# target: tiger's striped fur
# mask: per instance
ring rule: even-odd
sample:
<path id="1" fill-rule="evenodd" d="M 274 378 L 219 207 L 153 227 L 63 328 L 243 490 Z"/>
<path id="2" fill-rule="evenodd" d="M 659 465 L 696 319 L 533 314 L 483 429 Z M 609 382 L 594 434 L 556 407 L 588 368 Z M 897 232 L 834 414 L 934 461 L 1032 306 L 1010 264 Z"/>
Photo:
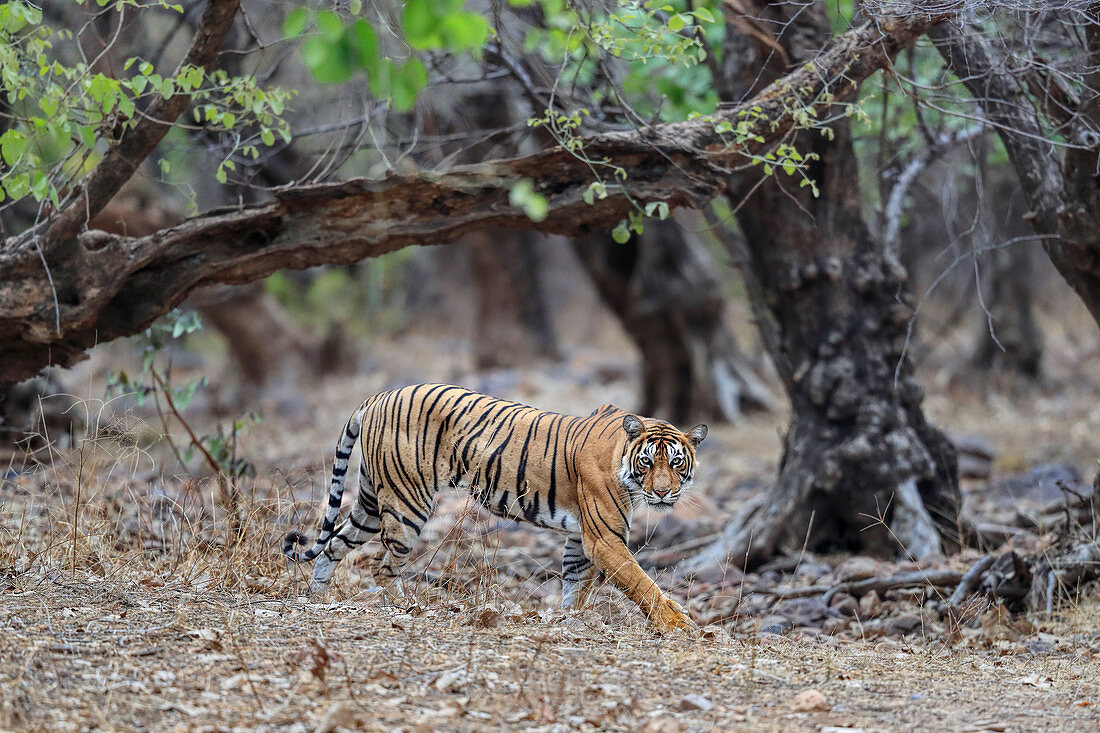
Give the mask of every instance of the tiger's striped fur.
<path id="1" fill-rule="evenodd" d="M 317 540 L 307 552 L 294 551 L 303 538 L 296 532 L 287 536 L 283 552 L 296 563 L 316 559 L 310 585 L 311 593 L 323 594 L 339 560 L 378 533 L 382 546 L 369 565 L 372 576 L 384 583 L 398 579 L 419 535 L 432 512 L 437 490 L 447 486 L 463 488 L 492 513 L 566 533 L 563 561 L 563 606 L 582 606 L 598 570 L 622 590 L 662 629 L 694 627 L 678 604 L 665 596 L 626 548 L 632 511 L 644 503 L 656 509 L 670 509 L 692 482 L 696 466 L 695 448 L 708 433 L 703 424 L 684 434 L 666 422 L 640 418 L 608 404 L 583 417 L 565 416 L 498 399 L 453 385 L 424 384 L 381 393 L 367 400 L 349 417 L 337 447 L 328 502 Z M 358 498 L 349 516 L 337 525 L 350 455 L 357 439 L 361 448 Z"/>

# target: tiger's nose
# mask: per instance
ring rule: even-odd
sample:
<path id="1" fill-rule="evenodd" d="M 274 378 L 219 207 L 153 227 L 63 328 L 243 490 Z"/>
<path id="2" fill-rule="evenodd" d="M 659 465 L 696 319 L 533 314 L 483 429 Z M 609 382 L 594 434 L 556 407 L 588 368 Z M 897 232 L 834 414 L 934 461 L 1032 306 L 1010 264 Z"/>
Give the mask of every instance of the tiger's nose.
<path id="1" fill-rule="evenodd" d="M 662 489 L 654 487 L 653 491 L 659 498 L 663 498 L 670 493 L 670 489 L 666 488 L 667 489 Z"/>

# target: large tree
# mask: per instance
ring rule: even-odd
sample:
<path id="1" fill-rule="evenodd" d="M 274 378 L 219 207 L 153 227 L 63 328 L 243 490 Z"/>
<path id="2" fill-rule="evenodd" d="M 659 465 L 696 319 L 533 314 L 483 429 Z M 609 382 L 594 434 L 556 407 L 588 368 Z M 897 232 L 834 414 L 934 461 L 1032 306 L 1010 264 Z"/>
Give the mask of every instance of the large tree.
<path id="1" fill-rule="evenodd" d="M 575 235 L 600 231 L 651 203 L 702 206 L 722 190 L 731 171 L 782 139 L 793 128 L 855 92 L 856 86 L 941 18 L 914 14 L 900 19 L 866 18 L 838 37 L 811 65 L 800 67 L 741 105 L 717 111 L 712 117 L 593 135 L 582 139 L 584 155 L 558 145 L 526 156 L 432 172 L 392 173 L 382 178 L 297 186 L 276 190 L 268 203 L 202 214 L 151 236 L 133 238 L 86 229 L 83 224 L 99 212 L 153 150 L 194 95 L 178 84 L 168 96 L 156 96 L 128 122 L 101 130 L 108 149 L 89 174 L 60 189 L 59 203 L 28 230 L 6 240 L 0 253 L 0 347 L 5 352 L 0 381 L 28 379 L 46 364 L 71 365 L 92 345 L 135 332 L 177 304 L 194 288 L 219 282 L 244 284 L 280 269 L 352 262 L 413 244 L 448 243 L 469 232 L 496 227 Z M 229 0 L 212 0 L 204 5 L 199 27 L 179 69 L 214 68 L 221 42 L 232 24 L 238 4 Z M 592 198 L 593 161 L 611 161 L 625 175 L 609 179 L 602 196 Z M 544 203 L 544 211 L 536 218 L 515 190 L 524 181 L 532 182 L 533 191 Z M 739 129 L 735 136 L 725 131 L 723 124 Z M 755 110 L 747 125 L 744 112 Z"/>
<path id="2" fill-rule="evenodd" d="M 955 449 L 942 433 L 929 424 L 920 408 L 923 395 L 904 350 L 911 310 L 906 293 L 907 274 L 900 260 L 872 235 L 863 218 L 857 164 L 848 116 L 835 115 L 824 129 L 794 132 L 789 143 L 812 160 L 807 173 L 813 183 L 800 187 L 781 177 L 740 175 L 731 182 L 730 193 L 744 237 L 757 312 L 764 313 L 776 335 L 766 341 L 793 406 L 776 483 L 751 501 L 712 546 L 695 558 L 688 569 L 718 562 L 755 563 L 785 546 L 840 547 L 922 557 L 958 545 L 960 512 Z M 830 42 L 830 22 L 823 5 L 777 5 L 751 2 L 729 7 L 730 29 L 755 32 L 730 33 L 725 45 L 728 72 L 721 86 L 726 94 L 741 99 L 781 76 L 785 67 L 809 62 Z"/>

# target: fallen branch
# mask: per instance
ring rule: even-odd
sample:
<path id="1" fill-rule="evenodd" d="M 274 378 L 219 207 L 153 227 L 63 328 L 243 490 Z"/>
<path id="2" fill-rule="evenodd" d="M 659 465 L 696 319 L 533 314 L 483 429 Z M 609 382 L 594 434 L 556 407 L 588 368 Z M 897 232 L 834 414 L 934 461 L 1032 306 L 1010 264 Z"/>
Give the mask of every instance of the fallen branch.
<path id="1" fill-rule="evenodd" d="M 994 564 L 995 556 L 987 555 L 976 561 L 964 575 L 948 600 L 948 607 L 953 608 L 958 608 L 970 593 L 974 591 L 982 580 L 986 572 Z"/>
<path id="2" fill-rule="evenodd" d="M 879 578 L 870 578 L 827 585 L 820 585 L 784 590 L 754 588 L 751 592 L 773 595 L 780 599 L 809 597 L 823 594 L 826 604 L 838 593 L 843 592 L 857 597 L 871 591 L 881 592 L 902 588 L 926 586 L 935 587 L 946 587 L 958 584 L 964 576 L 961 572 L 950 570 L 927 570 L 906 572 Z"/>

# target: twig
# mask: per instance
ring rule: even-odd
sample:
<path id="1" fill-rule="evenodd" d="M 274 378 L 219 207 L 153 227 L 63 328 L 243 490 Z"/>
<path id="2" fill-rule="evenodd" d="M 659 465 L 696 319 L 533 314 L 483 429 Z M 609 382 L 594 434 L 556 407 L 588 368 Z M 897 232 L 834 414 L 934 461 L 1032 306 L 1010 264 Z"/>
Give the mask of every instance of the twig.
<path id="1" fill-rule="evenodd" d="M 957 608 L 976 587 L 995 560 L 994 555 L 987 555 L 975 562 L 962 577 L 949 599 L 947 604 L 951 608 Z"/>

